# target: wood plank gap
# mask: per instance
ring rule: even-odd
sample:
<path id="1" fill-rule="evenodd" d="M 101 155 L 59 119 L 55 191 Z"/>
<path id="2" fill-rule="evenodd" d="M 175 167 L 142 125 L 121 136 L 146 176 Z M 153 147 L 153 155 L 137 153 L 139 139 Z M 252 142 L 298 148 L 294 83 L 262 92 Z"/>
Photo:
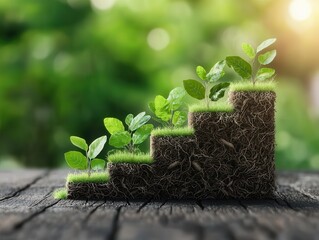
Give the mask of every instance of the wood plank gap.
<path id="1" fill-rule="evenodd" d="M 109 235 L 107 235 L 106 240 L 115 240 L 116 238 L 119 226 L 119 217 L 123 206 L 120 206 L 116 208 L 116 213 L 113 219 L 111 231 Z"/>
<path id="2" fill-rule="evenodd" d="M 99 204 L 94 208 L 91 210 L 90 211 L 82 222 L 82 226 L 85 226 L 89 220 L 90 218 L 97 210 L 99 208 L 106 203 L 106 199 L 105 201 L 100 204 Z"/>
<path id="3" fill-rule="evenodd" d="M 4 197 L 0 199 L 0 202 L 13 198 L 17 196 L 22 192 L 26 190 L 32 186 L 33 185 L 37 183 L 37 182 L 50 174 L 50 171 L 48 170 L 46 171 L 41 175 L 37 177 L 32 181 L 21 188 L 12 193 L 8 196 Z"/>
<path id="4" fill-rule="evenodd" d="M 201 201 L 202 200 L 197 200 L 195 203 L 199 206 L 201 210 L 204 210 L 204 207 Z"/>
<path id="5" fill-rule="evenodd" d="M 136 213 L 138 213 L 148 204 L 153 200 L 153 198 L 149 198 L 149 199 L 142 203 L 138 209 L 137 209 Z"/>
<path id="6" fill-rule="evenodd" d="M 61 201 L 62 200 L 58 200 L 53 203 L 49 205 L 44 207 L 38 211 L 32 214 L 23 220 L 14 225 L 13 228 L 15 230 L 19 230 L 27 223 L 34 218 L 45 212 L 46 210 L 52 207 L 57 204 L 57 203 Z"/>

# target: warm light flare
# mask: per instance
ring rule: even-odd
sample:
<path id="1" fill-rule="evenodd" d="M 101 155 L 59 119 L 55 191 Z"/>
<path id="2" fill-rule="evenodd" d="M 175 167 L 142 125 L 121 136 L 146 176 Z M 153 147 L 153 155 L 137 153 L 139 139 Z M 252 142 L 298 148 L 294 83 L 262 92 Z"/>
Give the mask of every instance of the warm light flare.
<path id="1" fill-rule="evenodd" d="M 310 18 L 310 17 L 312 13 L 312 8 L 311 4 L 309 0 L 292 0 L 289 6 L 289 11 L 291 18 L 297 21 L 304 21 Z"/>

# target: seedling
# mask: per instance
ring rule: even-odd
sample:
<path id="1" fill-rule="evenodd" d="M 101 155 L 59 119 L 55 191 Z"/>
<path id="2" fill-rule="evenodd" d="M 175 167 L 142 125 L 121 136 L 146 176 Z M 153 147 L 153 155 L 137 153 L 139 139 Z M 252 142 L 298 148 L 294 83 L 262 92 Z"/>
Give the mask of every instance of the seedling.
<path id="1" fill-rule="evenodd" d="M 186 121 L 187 117 L 187 112 L 180 110 L 183 104 L 183 100 L 186 94 L 185 89 L 179 87 L 172 90 L 169 94 L 167 99 L 161 95 L 157 95 L 153 101 L 149 103 L 149 108 L 155 116 L 153 119 L 160 123 L 164 126 L 169 127 L 179 127 L 183 126 Z"/>
<path id="2" fill-rule="evenodd" d="M 275 75 L 275 71 L 273 68 L 261 67 L 268 65 L 273 61 L 276 56 L 276 50 L 273 50 L 262 53 L 264 50 L 276 42 L 275 38 L 264 40 L 255 50 L 251 45 L 247 43 L 242 43 L 242 48 L 245 54 L 249 57 L 250 61 L 248 62 L 238 56 L 232 56 L 226 57 L 226 61 L 228 66 L 232 68 L 242 79 L 247 79 L 252 81 L 253 85 L 258 81 L 270 80 Z"/>
<path id="3" fill-rule="evenodd" d="M 145 112 L 143 112 L 138 114 L 138 115 L 134 117 L 133 114 L 128 114 L 126 117 L 125 122 L 128 128 L 126 131 L 123 122 L 116 118 L 104 118 L 104 124 L 107 130 L 111 135 L 109 140 L 109 144 L 115 148 L 124 149 L 131 153 L 135 153 L 139 151 L 138 146 L 142 143 L 148 138 L 150 134 L 153 129 L 153 124 L 146 124 L 151 118 L 151 116 L 145 114 Z"/>
<path id="4" fill-rule="evenodd" d="M 217 82 L 225 75 L 224 68 L 226 64 L 225 60 L 216 63 L 207 74 L 206 70 L 202 66 L 198 66 L 196 69 L 197 74 L 201 81 L 198 81 L 193 79 L 183 80 L 184 87 L 187 93 L 192 97 L 196 99 L 201 100 L 205 99 L 206 107 L 209 108 L 210 101 L 217 101 L 224 96 L 225 92 L 231 83 L 225 82 L 219 83 L 212 85 Z"/>
<path id="5" fill-rule="evenodd" d="M 85 151 L 86 155 L 86 156 L 81 153 L 82 152 L 76 151 L 71 151 L 67 152 L 64 154 L 67 164 L 72 168 L 78 170 L 88 170 L 88 177 L 90 177 L 92 168 L 93 170 L 104 169 L 105 165 L 105 160 L 96 158 L 98 155 L 102 150 L 107 140 L 107 137 L 105 136 L 100 137 L 96 139 L 88 146 L 88 145 L 85 140 L 85 139 L 75 136 L 71 136 L 70 139 L 71 143 L 75 146 Z"/>

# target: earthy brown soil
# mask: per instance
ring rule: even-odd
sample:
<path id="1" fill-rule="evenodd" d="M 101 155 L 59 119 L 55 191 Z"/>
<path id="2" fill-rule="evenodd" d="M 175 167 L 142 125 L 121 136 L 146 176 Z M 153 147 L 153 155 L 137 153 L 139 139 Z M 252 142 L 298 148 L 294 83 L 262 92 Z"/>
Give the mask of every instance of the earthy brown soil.
<path id="1" fill-rule="evenodd" d="M 123 198 L 132 199 L 144 198 L 163 199 L 187 199 L 228 198 L 263 198 L 272 197 L 275 189 L 274 160 L 275 138 L 275 124 L 274 120 L 276 95 L 272 92 L 232 92 L 229 97 L 230 102 L 234 105 L 235 111 L 231 113 L 189 113 L 189 125 L 195 129 L 194 136 L 175 137 L 171 136 L 151 137 L 151 152 L 155 161 L 152 165 L 142 164 L 108 164 L 111 179 L 108 184 L 69 184 L 69 198 L 86 198 L 99 199 L 112 198 L 119 199 Z"/>

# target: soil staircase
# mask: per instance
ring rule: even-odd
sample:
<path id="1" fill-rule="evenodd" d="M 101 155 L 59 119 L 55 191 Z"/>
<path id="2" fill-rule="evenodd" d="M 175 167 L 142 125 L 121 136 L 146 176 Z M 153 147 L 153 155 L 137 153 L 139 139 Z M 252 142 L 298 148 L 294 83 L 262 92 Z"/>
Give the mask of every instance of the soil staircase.
<path id="1" fill-rule="evenodd" d="M 147 198 L 158 199 L 196 199 L 219 198 L 263 198 L 273 196 L 275 188 L 274 161 L 275 139 L 275 93 L 271 91 L 235 91 L 228 94 L 229 101 L 233 108 L 233 112 L 190 112 L 188 116 L 189 127 L 194 129 L 194 134 L 186 136 L 151 136 L 151 154 L 154 162 L 150 164 L 108 163 L 108 169 L 110 177 L 109 183 L 92 183 L 88 184 L 74 183 L 68 183 L 68 197 L 74 199 L 88 198 L 93 199 L 143 199 Z"/>

